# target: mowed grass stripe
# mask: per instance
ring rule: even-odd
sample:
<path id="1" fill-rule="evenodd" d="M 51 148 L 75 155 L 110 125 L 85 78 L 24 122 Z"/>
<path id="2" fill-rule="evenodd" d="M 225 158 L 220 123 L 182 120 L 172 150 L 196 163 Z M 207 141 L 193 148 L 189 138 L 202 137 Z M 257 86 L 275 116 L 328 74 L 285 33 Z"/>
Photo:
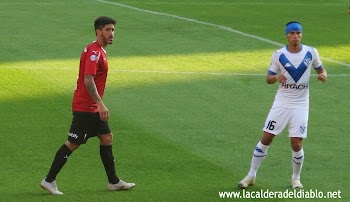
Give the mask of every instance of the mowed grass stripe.
<path id="1" fill-rule="evenodd" d="M 182 20 L 199 24 L 206 25 L 220 29 L 234 33 L 238 34 L 264 42 L 281 47 L 285 46 L 285 44 L 283 44 L 264 38 L 251 34 L 247 33 L 228 27 L 221 25 L 216 24 L 202 21 L 190 18 L 180 16 L 171 14 L 152 11 L 131 6 L 124 4 L 113 2 L 102 0 L 96 0 L 96 1 L 117 6 L 123 7 L 137 11 L 148 13 L 156 15 L 165 16 L 174 18 Z M 350 67 L 350 64 L 349 64 L 329 58 L 324 57 L 320 57 L 324 60 L 344 66 L 349 67 Z"/>
<path id="2" fill-rule="evenodd" d="M 70 110 L 71 98 L 77 75 L 69 71 L 56 70 L 0 69 L 1 74 L 6 76 L 3 85 L 7 90 L 1 100 L 1 136 L 12 141 L 2 141 L 0 149 L 3 154 L 0 179 L 1 201 L 63 201 L 107 201 L 111 200 L 124 201 L 219 201 L 217 191 L 237 191 L 236 184 L 246 173 L 249 166 L 252 151 L 261 134 L 261 128 L 267 112 L 272 102 L 276 87 L 265 84 L 263 77 L 220 77 L 209 75 L 175 75 L 148 73 L 111 72 L 104 100 L 111 111 L 111 126 L 115 136 L 115 155 L 119 174 L 126 180 L 134 181 L 138 184 L 135 190 L 128 192 L 106 192 L 106 179 L 98 154 L 98 142 L 95 138 L 74 153 L 58 179 L 59 187 L 67 194 L 60 198 L 49 196 L 39 188 L 38 184 L 49 167 L 54 154 L 60 145 L 65 140 L 71 117 Z M 349 109 L 348 104 L 349 94 L 344 92 L 344 86 L 350 85 L 349 80 L 341 77 L 333 77 L 324 86 L 312 79 L 309 138 L 305 142 L 306 158 L 302 175 L 305 187 L 327 191 L 344 191 L 343 200 L 347 201 L 350 193 L 343 187 L 349 187 L 349 178 L 346 174 L 346 146 L 350 139 L 346 137 Z M 147 18 L 143 15 L 107 6 L 90 9 L 85 6 L 81 15 L 76 7 L 58 7 L 54 13 L 63 13 L 68 12 L 77 17 L 79 25 L 87 23 L 102 11 L 128 19 L 121 24 L 118 40 L 125 41 L 122 47 L 114 46 L 108 47 L 112 69 L 159 71 L 165 69 L 170 72 L 176 70 L 176 61 L 182 64 L 194 62 L 189 60 L 180 61 L 163 41 L 172 42 L 173 33 L 177 29 L 162 31 L 168 22 L 173 26 L 178 24 L 171 20 L 152 17 Z M 269 150 L 269 154 L 260 171 L 255 191 L 268 188 L 273 191 L 284 191 L 289 186 L 291 153 L 287 134 L 283 133 Z M 40 57 L 32 59 L 33 63 L 27 65 L 46 68 L 71 66 L 77 72 L 79 55 L 83 47 L 76 47 L 68 41 L 61 48 L 65 51 L 45 48 L 39 51 L 49 60 L 43 63 Z M 249 62 L 239 65 L 242 61 L 223 67 L 217 57 L 209 57 L 200 65 L 181 65 L 182 71 L 209 72 L 215 71 L 226 72 L 245 72 L 235 66 L 242 67 L 249 66 Z M 263 50 L 261 61 L 253 68 L 246 72 L 265 72 L 272 52 L 252 42 L 250 49 Z M 170 45 L 185 55 L 193 52 L 201 43 L 191 37 L 196 36 L 185 31 L 177 34 L 196 42 L 184 47 L 181 41 Z M 189 30 L 210 36 L 208 41 L 221 42 L 219 38 L 230 34 L 216 35 L 212 29 L 194 28 Z M 241 49 L 229 50 L 222 43 L 216 50 L 204 49 L 206 55 L 215 54 L 221 48 L 222 52 L 240 52 Z M 94 37 L 89 27 L 86 36 L 81 36 L 81 30 L 69 29 L 71 34 L 84 37 L 83 41 Z M 248 53 L 242 51 L 239 56 L 229 54 L 225 56 L 228 65 Z M 339 74 L 344 73 L 345 67 L 334 66 L 330 72 Z M 25 61 L 21 65 L 25 66 L 29 59 L 19 51 L 18 61 Z M 67 26 L 64 19 L 58 18 L 55 27 Z M 44 37 L 41 43 L 49 44 L 51 39 Z M 158 49 L 139 50 L 150 45 Z M 159 56 L 169 55 L 169 57 L 153 61 Z M 14 94 L 18 94 L 15 99 L 6 99 Z M 235 41 L 245 41 L 243 37 L 238 37 Z M 235 46 L 247 46 L 244 42 Z M 162 39 L 160 43 L 155 43 L 157 38 Z M 153 31 L 147 27 L 154 24 Z M 158 35 L 150 37 L 147 32 Z M 57 58 L 62 61 L 50 63 Z M 79 40 L 73 42 L 83 46 Z M 256 58 L 246 57 L 245 59 L 257 60 Z M 231 38 L 220 39 L 225 42 Z M 15 46 L 21 47 L 17 40 Z M 196 59 L 205 57 L 195 55 Z M 168 59 L 175 64 L 166 63 Z M 267 199 L 262 201 L 280 201 Z M 63 35 L 56 32 L 57 37 Z M 114 57 L 120 53 L 122 57 Z M 146 51 L 152 52 L 145 56 Z"/>

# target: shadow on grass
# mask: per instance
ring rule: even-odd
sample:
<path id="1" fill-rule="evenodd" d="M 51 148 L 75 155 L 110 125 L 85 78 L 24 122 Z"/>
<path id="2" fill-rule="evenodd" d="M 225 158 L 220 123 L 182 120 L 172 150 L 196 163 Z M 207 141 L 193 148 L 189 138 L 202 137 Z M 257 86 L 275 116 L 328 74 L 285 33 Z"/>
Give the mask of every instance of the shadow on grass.
<path id="1" fill-rule="evenodd" d="M 110 126 L 115 135 L 114 151 L 118 175 L 127 181 L 134 181 L 137 185 L 133 191 L 127 192 L 108 193 L 104 191 L 107 183 L 103 168 L 99 158 L 97 138 L 92 139 L 73 154 L 58 177 L 59 187 L 66 193 L 63 200 L 105 200 L 115 197 L 121 200 L 168 201 L 188 201 L 219 200 L 218 191 L 235 191 L 236 184 L 246 173 L 250 163 L 251 151 L 260 137 L 261 126 L 272 101 L 275 89 L 262 84 L 262 80 L 246 77 L 221 77 L 214 79 L 201 79 L 184 82 L 157 84 L 131 88 L 107 88 L 105 96 L 105 101 L 111 112 Z M 10 102 L 2 101 L 0 109 L 6 116 L 1 116 L 0 120 L 2 124 L 1 131 L 3 138 L 10 137 L 8 141 L 1 143 L 1 153 L 6 155 L 1 158 L 2 163 L 0 181 L 2 197 L 7 201 L 25 199 L 30 201 L 45 200 L 62 200 L 43 195 L 44 191 L 40 190 L 39 184 L 46 173 L 58 148 L 65 141 L 71 118 L 70 107 L 71 95 L 49 95 L 35 99 L 14 100 Z M 284 177 L 289 174 L 290 164 L 280 160 L 290 158 L 289 141 L 281 137 L 278 142 L 270 151 L 270 155 L 261 171 L 260 186 L 278 190 L 285 188 L 290 177 Z M 305 185 L 317 183 L 319 189 L 326 189 L 329 185 L 323 185 L 320 174 L 322 170 L 335 169 L 329 164 L 324 164 L 322 169 L 306 171 L 314 182 L 307 181 Z M 329 180 L 329 184 L 337 188 L 349 186 L 349 181 Z M 335 155 L 344 155 L 341 150 L 337 150 L 338 146 L 333 144 L 331 152 Z M 347 95 L 339 94 L 332 89 L 323 89 L 328 92 L 346 99 Z M 321 163 L 310 157 L 308 166 Z M 321 133 L 325 128 L 313 128 L 313 133 Z M 331 163 L 341 165 L 342 157 Z M 346 124 L 333 122 L 334 128 Z M 318 146 L 310 145 L 309 150 L 315 150 Z M 326 146 L 327 142 L 317 141 L 317 143 Z M 312 117 L 317 121 L 317 114 Z M 282 179 L 271 181 L 271 178 Z"/>

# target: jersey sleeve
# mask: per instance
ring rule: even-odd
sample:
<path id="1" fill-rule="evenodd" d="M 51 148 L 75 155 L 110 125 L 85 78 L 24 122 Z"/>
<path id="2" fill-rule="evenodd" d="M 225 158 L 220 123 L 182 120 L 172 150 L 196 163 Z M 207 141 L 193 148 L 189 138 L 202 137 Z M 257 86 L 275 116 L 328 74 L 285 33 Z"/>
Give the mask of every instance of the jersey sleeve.
<path id="1" fill-rule="evenodd" d="M 86 75 L 90 74 L 91 75 L 96 75 L 98 64 L 99 59 L 101 54 L 99 50 L 98 50 L 91 49 L 87 51 L 85 65 L 85 70 L 84 74 Z"/>
<path id="2" fill-rule="evenodd" d="M 314 59 L 313 58 L 312 64 L 315 69 L 319 69 L 322 68 L 322 63 L 320 59 L 320 57 L 318 52 L 314 47 L 313 50 L 312 54 Z"/>
<path id="3" fill-rule="evenodd" d="M 278 61 L 278 54 L 276 50 L 272 55 L 271 60 L 271 61 L 268 72 L 269 75 L 274 75 L 278 73 L 279 72 Z"/>

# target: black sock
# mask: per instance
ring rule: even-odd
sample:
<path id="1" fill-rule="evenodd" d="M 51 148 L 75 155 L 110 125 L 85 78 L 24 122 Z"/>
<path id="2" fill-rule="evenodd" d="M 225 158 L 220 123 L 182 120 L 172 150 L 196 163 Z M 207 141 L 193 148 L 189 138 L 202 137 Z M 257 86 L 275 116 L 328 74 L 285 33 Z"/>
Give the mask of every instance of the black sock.
<path id="1" fill-rule="evenodd" d="M 56 179 L 56 177 L 59 172 L 66 162 L 67 162 L 68 158 L 72 152 L 64 143 L 57 152 L 53 162 L 45 180 L 48 182 L 51 182 Z"/>
<path id="2" fill-rule="evenodd" d="M 109 183 L 114 184 L 119 182 L 119 179 L 116 174 L 114 162 L 114 159 L 112 151 L 112 145 L 100 145 L 100 156 L 104 166 L 108 179 Z"/>

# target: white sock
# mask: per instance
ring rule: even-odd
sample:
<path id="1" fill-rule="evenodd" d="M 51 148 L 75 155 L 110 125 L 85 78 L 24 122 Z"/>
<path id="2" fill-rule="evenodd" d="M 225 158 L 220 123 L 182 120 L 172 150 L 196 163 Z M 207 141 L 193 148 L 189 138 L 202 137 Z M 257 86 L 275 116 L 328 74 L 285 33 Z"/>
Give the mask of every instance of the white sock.
<path id="1" fill-rule="evenodd" d="M 259 141 L 255 149 L 254 150 L 252 159 L 251 164 L 250 170 L 248 174 L 249 176 L 256 177 L 256 174 L 258 169 L 265 158 L 267 154 L 267 149 L 268 151 L 269 146 L 264 145 Z"/>
<path id="2" fill-rule="evenodd" d="M 300 151 L 296 152 L 293 151 L 292 156 L 292 161 L 291 159 L 293 170 L 292 180 L 293 179 L 301 180 L 300 179 L 300 175 L 304 159 L 304 154 L 303 147 Z"/>

